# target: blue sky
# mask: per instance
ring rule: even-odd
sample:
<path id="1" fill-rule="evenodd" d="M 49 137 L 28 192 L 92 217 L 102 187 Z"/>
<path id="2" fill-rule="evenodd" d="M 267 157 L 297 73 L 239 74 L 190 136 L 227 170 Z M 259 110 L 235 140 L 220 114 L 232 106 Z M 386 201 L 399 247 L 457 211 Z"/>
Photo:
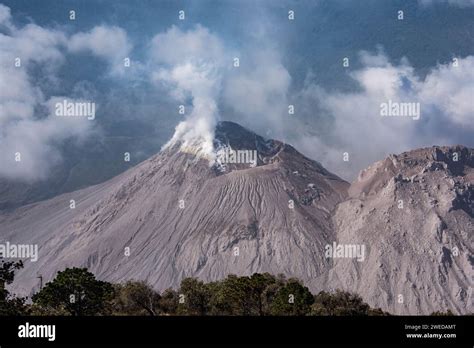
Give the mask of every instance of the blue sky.
<path id="1" fill-rule="evenodd" d="M 48 177 L 53 167 L 63 163 L 97 160 L 109 163 L 121 158 L 124 151 L 132 152 L 133 164 L 157 152 L 174 134 L 181 137 L 187 141 L 199 137 L 211 139 L 213 125 L 219 120 L 234 120 L 264 135 L 282 139 L 349 181 L 365 166 L 388 155 L 423 146 L 461 144 L 473 146 L 474 108 L 471 99 L 474 88 L 474 4 L 472 0 L 365 1 L 201 1 L 30 1 L 1 1 L 0 24 L 2 56 L 2 88 L 10 90 L 0 95 L 4 111 L 0 116 L 0 150 L 4 158 L 0 167 L 0 176 L 10 179 L 38 180 Z M 64 123 L 51 116 L 51 104 L 57 97 L 92 100 L 99 106 L 95 122 L 76 121 Z M 403 102 L 420 102 L 422 112 L 420 120 L 380 119 L 379 106 L 388 99 Z M 9 162 L 16 151 L 24 153 L 22 167 Z M 9 65 L 16 56 L 23 56 L 23 66 L 16 70 Z M 184 104 L 188 111 L 185 116 L 177 114 L 177 106 Z M 131 58 L 131 68 L 123 68 L 123 57 Z M 344 151 L 351 155 L 349 163 L 342 161 Z M 295 105 L 295 115 L 288 115 L 289 104 Z M 76 20 L 69 20 L 69 10 L 75 10 Z M 179 10 L 185 10 L 185 20 L 178 20 Z M 288 10 L 294 10 L 295 20 L 288 20 Z M 232 61 L 238 56 L 241 65 L 235 69 Z M 343 57 L 349 58 L 349 68 L 342 65 Z M 403 21 L 397 18 L 400 9 L 404 15 Z M 117 166 L 114 173 L 127 167 Z"/>

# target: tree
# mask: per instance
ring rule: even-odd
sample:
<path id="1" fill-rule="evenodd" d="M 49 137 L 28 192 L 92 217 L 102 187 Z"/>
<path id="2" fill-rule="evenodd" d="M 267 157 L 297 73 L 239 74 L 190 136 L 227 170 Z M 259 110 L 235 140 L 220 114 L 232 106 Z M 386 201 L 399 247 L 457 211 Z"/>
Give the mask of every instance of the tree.
<path id="1" fill-rule="evenodd" d="M 183 303 L 179 303 L 178 307 L 178 311 L 180 314 L 195 315 L 204 315 L 208 314 L 210 307 L 211 292 L 209 290 L 209 286 L 198 280 L 194 278 L 186 278 L 182 280 L 181 285 L 179 291 L 179 296 L 182 296 Z"/>
<path id="2" fill-rule="evenodd" d="M 267 285 L 261 294 L 262 303 L 263 309 L 263 315 L 272 315 L 272 304 L 277 294 L 282 287 L 284 287 L 287 282 L 286 276 L 282 274 L 278 274 L 276 277 L 267 273 L 262 274 L 267 278 Z"/>
<path id="3" fill-rule="evenodd" d="M 313 304 L 311 314 L 313 315 L 336 316 L 349 316 L 372 315 L 387 315 L 380 309 L 373 309 L 366 303 L 362 299 L 359 295 L 338 290 L 333 294 L 323 291 L 315 296 L 315 303 Z"/>
<path id="4" fill-rule="evenodd" d="M 252 291 L 252 295 L 255 301 L 256 305 L 254 312 L 261 316 L 269 314 L 270 308 L 269 304 L 274 296 L 270 296 L 272 293 L 272 289 L 277 289 L 283 284 L 279 284 L 276 278 L 272 275 L 268 273 L 261 274 L 259 273 L 254 273 L 250 278 L 251 287 Z"/>
<path id="5" fill-rule="evenodd" d="M 128 281 L 128 283 L 115 285 L 115 296 L 112 302 L 112 306 L 114 314 L 123 315 L 149 315 L 154 316 L 160 313 L 160 301 L 161 297 L 159 293 L 154 290 L 149 284 L 144 281 Z"/>
<path id="6" fill-rule="evenodd" d="M 21 298 L 14 296 L 6 289 L 6 285 L 13 283 L 15 271 L 21 269 L 23 265 L 22 261 L 14 262 L 7 262 L 3 260 L 0 260 L 0 316 L 26 315 L 28 311 L 25 305 L 25 298 Z"/>
<path id="7" fill-rule="evenodd" d="M 254 310 L 257 306 L 253 295 L 253 291 L 249 277 L 240 277 L 233 275 L 229 275 L 227 278 L 215 284 L 213 288 L 212 307 L 212 314 L 217 315 L 249 315 L 256 314 Z"/>
<path id="8" fill-rule="evenodd" d="M 159 307 L 162 312 L 168 315 L 173 315 L 177 314 L 178 308 L 178 293 L 174 290 L 170 288 L 163 292 L 159 301 Z"/>
<path id="9" fill-rule="evenodd" d="M 270 305 L 274 294 L 284 283 L 284 277 L 280 276 L 278 278 L 268 273 L 256 273 L 249 277 L 244 276 L 240 277 L 234 275 L 230 275 L 225 279 L 221 281 L 208 284 L 211 295 L 211 308 L 210 313 L 214 315 L 270 315 Z"/>
<path id="10" fill-rule="evenodd" d="M 33 302 L 47 310 L 53 312 L 66 313 L 74 316 L 93 315 L 106 314 L 109 302 L 113 297 L 113 288 L 111 284 L 103 281 L 96 280 L 95 276 L 85 268 L 67 268 L 66 270 L 59 272 L 54 280 L 46 284 L 42 290 L 33 296 Z"/>
<path id="11" fill-rule="evenodd" d="M 276 315 L 291 315 L 300 316 L 309 314 L 314 300 L 313 296 L 307 287 L 303 286 L 297 279 L 289 279 L 283 286 L 278 289 L 271 303 L 271 314 Z"/>
<path id="12" fill-rule="evenodd" d="M 436 311 L 430 314 L 430 316 L 453 316 L 455 315 L 452 311 L 448 309 L 446 312 L 438 311 Z"/>

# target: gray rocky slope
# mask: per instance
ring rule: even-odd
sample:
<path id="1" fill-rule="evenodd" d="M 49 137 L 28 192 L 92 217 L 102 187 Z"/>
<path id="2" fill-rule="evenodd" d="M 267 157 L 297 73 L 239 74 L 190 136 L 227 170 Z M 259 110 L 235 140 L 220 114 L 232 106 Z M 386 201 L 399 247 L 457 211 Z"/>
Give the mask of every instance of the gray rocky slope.
<path id="1" fill-rule="evenodd" d="M 449 309 L 457 313 L 472 312 L 474 181 L 474 151 L 463 147 L 433 147 L 390 157 L 370 167 L 351 185 L 326 170 L 318 163 L 303 156 L 289 145 L 273 140 L 266 140 L 233 123 L 223 122 L 216 127 L 216 148 L 257 150 L 258 162 L 256 168 L 245 164 L 209 165 L 207 160 L 186 151 L 180 151 L 179 143 L 171 146 L 139 165 L 104 183 L 0 214 L 0 240 L 39 245 L 39 261 L 28 261 L 13 285 L 13 291 L 24 295 L 37 291 L 39 274 L 48 282 L 58 271 L 70 266 L 86 266 L 101 279 L 117 282 L 132 279 L 145 279 L 159 290 L 178 286 L 182 277 L 193 276 L 208 281 L 224 278 L 229 274 L 247 275 L 257 272 L 283 273 L 300 279 L 314 291 L 340 288 L 359 293 L 369 304 L 395 313 L 422 314 Z M 365 245 L 364 261 L 347 258 L 326 258 L 325 247 L 333 243 Z M 76 201 L 76 209 L 70 209 L 70 200 Z M 454 152 L 459 153 L 458 162 L 452 160 Z"/>
<path id="2" fill-rule="evenodd" d="M 330 271 L 329 284 L 361 294 L 372 306 L 379 306 L 393 313 L 402 314 L 431 313 L 438 310 L 450 310 L 455 313 L 473 313 L 474 253 L 474 150 L 455 145 L 455 147 L 435 147 L 416 150 L 398 155 L 392 155 L 361 172 L 358 178 L 349 188 L 349 198 L 338 206 L 333 217 L 335 224 L 335 232 L 340 243 L 363 243 L 367 248 L 365 262 L 342 259 L 337 259 Z"/>

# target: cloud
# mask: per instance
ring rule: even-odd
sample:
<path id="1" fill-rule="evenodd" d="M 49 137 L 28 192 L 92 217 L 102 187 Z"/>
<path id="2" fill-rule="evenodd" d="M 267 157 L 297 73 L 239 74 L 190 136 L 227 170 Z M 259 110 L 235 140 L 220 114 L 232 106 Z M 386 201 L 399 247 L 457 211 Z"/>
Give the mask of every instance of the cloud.
<path id="1" fill-rule="evenodd" d="M 50 168 L 60 160 L 60 152 L 57 146 L 59 142 L 69 138 L 80 138 L 88 134 L 90 125 L 82 120 L 67 120 L 56 117 L 49 112 L 50 103 L 52 99 L 45 97 L 44 92 L 35 82 L 38 74 L 44 74 L 54 80 L 55 69 L 64 62 L 64 56 L 61 50 L 67 40 L 63 33 L 31 24 L 18 28 L 11 24 L 8 10 L 3 5 L 0 9 L 0 17 L 10 23 L 10 34 L 0 34 L 0 176 L 17 180 L 33 180 L 45 178 Z M 14 161 L 17 153 L 21 153 L 21 161 Z"/>
<path id="2" fill-rule="evenodd" d="M 354 179 L 360 170 L 392 153 L 398 153 L 420 147 L 436 145 L 472 144 L 474 105 L 471 98 L 474 94 L 474 57 L 458 58 L 456 67 L 452 62 L 432 68 L 424 79 L 419 76 L 405 57 L 395 64 L 380 49 L 375 53 L 363 51 L 358 56 L 363 67 L 348 74 L 357 87 L 353 92 L 328 90 L 316 82 L 310 73 L 303 87 L 297 90 L 292 88 L 290 75 L 281 62 L 281 58 L 275 50 L 261 47 L 252 51 L 244 65 L 228 74 L 223 83 L 222 103 L 235 113 L 234 119 L 265 135 L 285 140 L 310 157 L 322 162 L 328 169 L 349 180 Z M 420 103 L 421 115 L 419 120 L 407 117 L 381 117 L 381 104 L 390 101 L 402 103 Z M 288 115 L 288 104 L 294 105 L 295 115 Z M 349 153 L 349 162 L 343 161 L 345 151 Z"/>
<path id="3" fill-rule="evenodd" d="M 104 59 L 111 64 L 112 72 L 118 74 L 123 73 L 124 69 L 123 63 L 125 58 L 129 58 L 132 46 L 125 31 L 121 28 L 114 26 L 106 26 L 103 25 L 95 27 L 88 32 L 80 32 L 71 36 L 68 45 L 69 52 L 90 52 L 96 56 Z"/>
<path id="4" fill-rule="evenodd" d="M 214 130 L 219 118 L 219 114 L 217 105 L 221 86 L 222 77 L 225 71 L 226 60 L 231 65 L 231 60 L 226 58 L 224 47 L 219 38 L 198 24 L 193 30 L 183 31 L 174 26 L 164 33 L 157 34 L 152 40 L 150 50 L 152 74 L 152 80 L 157 84 L 167 84 L 171 89 L 171 95 L 182 104 L 188 99 L 191 99 L 190 111 L 186 112 L 186 119 L 177 125 L 173 138 L 164 147 L 180 142 L 182 150 L 193 152 L 208 159 L 213 163 L 214 155 L 213 146 Z"/>
<path id="5" fill-rule="evenodd" d="M 10 8 L 2 4 L 0 4 L 0 27 L 3 26 L 4 26 L 10 29 L 12 28 L 11 17 L 11 13 Z"/>
<path id="6" fill-rule="evenodd" d="M 427 106 L 432 106 L 435 110 L 440 112 L 445 119 L 454 124 L 460 127 L 474 131 L 474 103 L 473 99 L 474 93 L 474 57 L 470 56 L 463 59 L 459 59 L 456 66 L 453 64 L 441 65 L 432 70 L 425 80 L 419 91 L 419 97 L 423 104 Z"/>
<path id="7" fill-rule="evenodd" d="M 2 35 L 0 38 L 3 50 L 5 54 L 4 59 L 14 57 L 12 58 L 20 57 L 23 65 L 27 65 L 31 62 L 40 63 L 50 62 L 53 64 L 60 64 L 64 58 L 60 48 L 66 41 L 65 35 L 59 31 L 46 29 L 34 24 L 28 24 L 22 28 L 18 28 L 14 27 L 10 35 Z"/>
<path id="8" fill-rule="evenodd" d="M 300 94 L 307 96 L 305 101 L 313 100 L 332 121 L 327 130 L 330 134 L 315 137 L 316 150 L 309 150 L 311 157 L 320 159 L 329 169 L 348 179 L 353 179 L 361 169 L 391 153 L 397 153 L 420 147 L 441 144 L 452 145 L 462 142 L 467 143 L 474 129 L 473 117 L 474 113 L 474 104 L 471 99 L 474 94 L 474 56 L 458 60 L 458 67 L 450 63 L 434 67 L 423 80 L 417 75 L 406 59 L 394 66 L 383 53 L 373 54 L 362 52 L 360 58 L 365 67 L 353 72 L 351 76 L 360 89 L 353 93 L 329 92 L 316 84 L 310 82 Z M 381 105 L 389 100 L 400 102 L 420 103 L 421 115 L 420 120 L 404 117 L 382 118 L 380 112 Z M 305 136 L 295 141 L 297 147 L 302 142 L 302 147 L 308 151 L 311 137 Z M 350 153 L 350 163 L 343 162 L 342 152 Z"/>
<path id="9" fill-rule="evenodd" d="M 91 124 L 86 119 L 70 118 L 68 119 L 56 117 L 51 113 L 47 117 L 38 120 L 31 118 L 12 123 L 8 126 L 6 134 L 1 137 L 0 144 L 2 152 L 1 158 L 2 164 L 0 168 L 0 175 L 12 179 L 20 179 L 30 181 L 46 178 L 49 173 L 50 168 L 61 161 L 61 154 L 59 150 L 58 144 L 67 139 L 74 138 L 80 140 L 90 135 L 91 129 Z M 21 156 L 21 161 L 17 162 L 14 158 L 18 152 Z M 51 104 L 53 100 L 48 100 L 45 104 Z"/>
<path id="10" fill-rule="evenodd" d="M 240 67 L 233 70 L 226 79 L 223 89 L 223 102 L 238 114 L 239 121 L 252 124 L 253 129 L 265 132 L 269 131 L 274 136 L 284 136 L 286 127 L 291 120 L 288 116 L 288 93 L 291 81 L 291 76 L 281 62 L 281 58 L 275 49 L 263 47 L 259 49 L 253 49 L 246 51 L 252 53 L 243 57 Z"/>
<path id="11" fill-rule="evenodd" d="M 225 50 L 223 44 L 219 38 L 204 27 L 198 24 L 193 30 L 183 31 L 174 25 L 165 32 L 155 35 L 151 43 L 151 56 L 153 60 L 158 63 L 164 63 L 170 65 L 175 65 L 190 61 L 197 62 L 201 62 L 220 66 L 225 54 Z"/>

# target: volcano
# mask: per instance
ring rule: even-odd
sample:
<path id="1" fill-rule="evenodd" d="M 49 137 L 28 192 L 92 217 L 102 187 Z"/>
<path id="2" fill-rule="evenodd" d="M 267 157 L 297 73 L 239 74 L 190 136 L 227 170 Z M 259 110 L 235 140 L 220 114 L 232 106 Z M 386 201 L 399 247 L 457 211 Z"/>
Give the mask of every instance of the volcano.
<path id="1" fill-rule="evenodd" d="M 319 250 L 335 238 L 331 224 L 331 213 L 337 204 L 345 199 L 349 184 L 327 171 L 318 163 L 303 156 L 290 146 L 274 140 L 267 140 L 234 123 L 224 122 L 217 126 L 215 140 L 217 150 L 227 148 L 259 152 L 255 167 L 240 163 L 216 163 L 212 166 L 206 158 L 195 156 L 191 149 L 182 150 L 178 142 L 148 160 L 105 183 L 21 208 L 0 218 L 1 229 L 7 232 L 5 239 L 39 245 L 39 261 L 28 265 L 17 275 L 21 293 L 30 291 L 37 283 L 36 275 L 40 273 L 45 279 L 51 279 L 58 270 L 74 265 L 87 267 L 101 278 L 116 281 L 127 279 L 145 279 L 161 291 L 171 286 L 177 287 L 183 277 L 193 276 L 208 280 L 224 278 L 229 274 L 250 274 L 257 272 L 286 273 L 306 280 L 323 278 L 330 263 Z M 76 208 L 70 209 L 73 200 Z"/>
<path id="2" fill-rule="evenodd" d="M 101 184 L 15 209 L 0 215 L 2 238 L 12 243 L 38 244 L 39 248 L 38 262 L 27 261 L 24 269 L 19 272 L 12 290 L 19 294 L 27 295 L 37 291 L 39 274 L 46 282 L 54 277 L 57 271 L 73 266 L 86 267 L 100 278 L 108 281 L 145 280 L 159 290 L 177 286 L 184 277 L 196 277 L 206 281 L 222 279 L 231 274 L 244 275 L 265 272 L 299 278 L 314 292 L 339 288 L 359 293 L 369 304 L 395 313 L 412 314 L 427 314 L 432 311 L 449 309 L 456 313 L 472 312 L 473 222 L 473 150 L 462 147 L 434 147 L 387 158 L 362 172 L 358 180 L 351 185 L 328 171 L 319 163 L 304 156 L 291 146 L 276 140 L 266 139 L 232 122 L 221 122 L 216 126 L 214 144 L 216 154 L 243 151 L 256 152 L 256 160 L 250 165 L 244 161 L 224 161 L 217 155 L 215 162 L 198 155 L 199 149 L 183 148 L 179 142 L 171 144 L 156 155 L 116 177 Z M 361 259 L 328 257 L 324 250 L 335 243 L 350 245 L 362 245 L 366 255 Z M 451 159 L 458 152 L 457 162 Z"/>

